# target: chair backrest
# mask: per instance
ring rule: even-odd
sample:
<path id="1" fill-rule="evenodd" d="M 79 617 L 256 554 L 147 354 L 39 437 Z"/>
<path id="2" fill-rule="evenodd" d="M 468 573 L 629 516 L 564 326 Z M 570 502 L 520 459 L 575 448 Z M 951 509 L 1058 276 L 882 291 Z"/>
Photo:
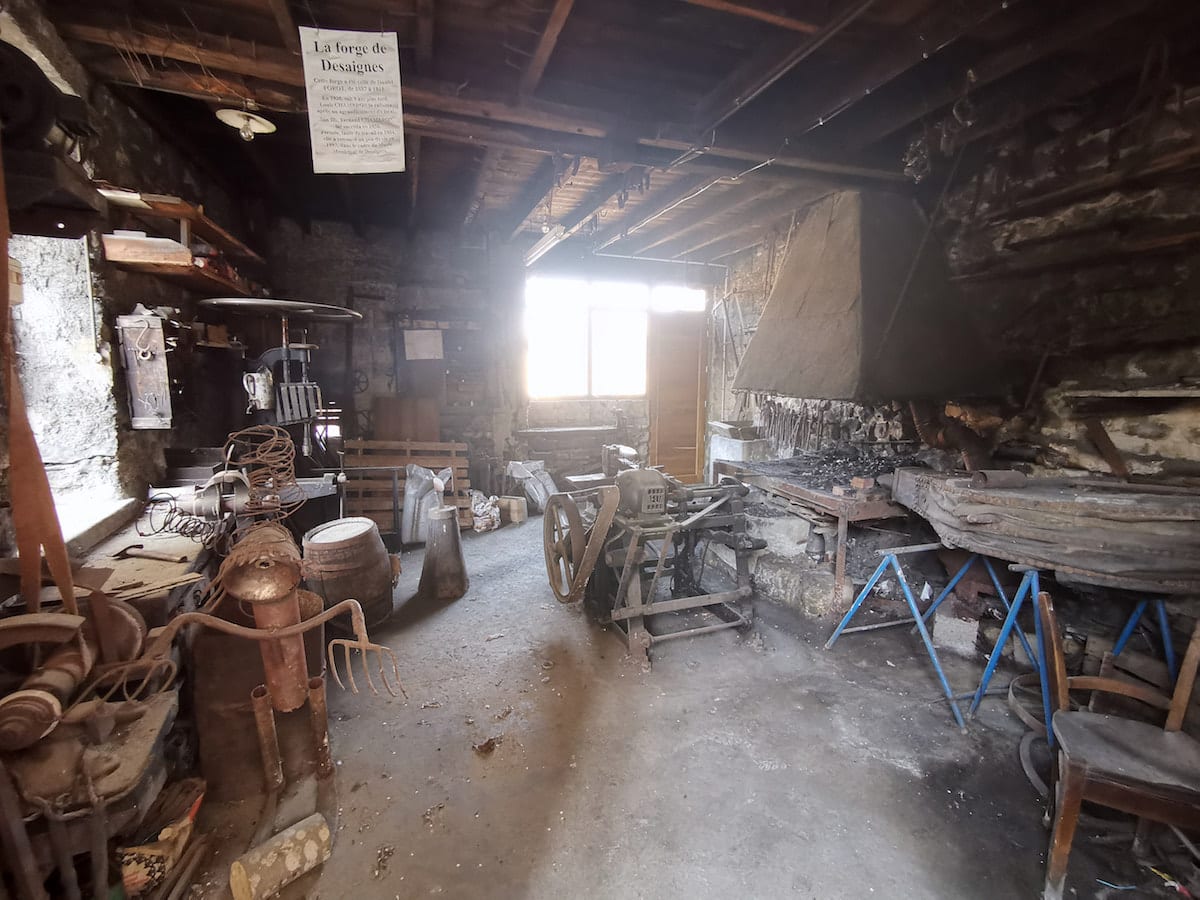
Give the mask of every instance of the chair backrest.
<path id="1" fill-rule="evenodd" d="M 1052 713 L 1069 709 L 1069 684 L 1066 670 L 1065 653 L 1053 603 L 1049 594 L 1042 591 L 1038 597 L 1038 613 L 1040 620 L 1043 645 L 1039 652 L 1044 654 L 1046 662 L 1046 674 Z"/>
<path id="2" fill-rule="evenodd" d="M 1168 712 L 1164 730 L 1179 731 L 1187 712 L 1200 663 L 1200 617 L 1197 620 L 1171 696 L 1169 700 L 1157 692 L 1116 679 L 1090 676 L 1078 676 L 1068 679 L 1062 639 L 1052 601 L 1048 593 L 1042 592 L 1038 598 L 1038 607 L 1046 660 L 1046 668 L 1052 713 L 1069 709 L 1069 690 L 1073 688 L 1105 691 L 1131 697 Z"/>

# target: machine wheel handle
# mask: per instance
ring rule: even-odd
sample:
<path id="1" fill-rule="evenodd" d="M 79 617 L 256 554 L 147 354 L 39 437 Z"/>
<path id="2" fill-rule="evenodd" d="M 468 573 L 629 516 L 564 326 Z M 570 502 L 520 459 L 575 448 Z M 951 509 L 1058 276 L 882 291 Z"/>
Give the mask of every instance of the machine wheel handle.
<path id="1" fill-rule="evenodd" d="M 554 494 L 548 498 L 543 517 L 544 552 L 548 578 L 553 591 L 560 602 L 569 602 L 581 560 L 584 556 L 586 536 L 579 510 L 574 500 L 567 494 Z"/>

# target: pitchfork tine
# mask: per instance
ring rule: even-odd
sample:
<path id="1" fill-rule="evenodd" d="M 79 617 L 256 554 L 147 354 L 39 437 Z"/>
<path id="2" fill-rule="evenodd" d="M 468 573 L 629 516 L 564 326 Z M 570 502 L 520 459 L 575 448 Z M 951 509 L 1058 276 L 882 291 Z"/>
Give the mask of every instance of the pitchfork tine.
<path id="1" fill-rule="evenodd" d="M 337 665 L 335 651 L 336 641 L 331 641 L 327 650 L 329 662 L 329 667 L 335 681 L 341 691 L 346 689 L 340 678 Z"/>

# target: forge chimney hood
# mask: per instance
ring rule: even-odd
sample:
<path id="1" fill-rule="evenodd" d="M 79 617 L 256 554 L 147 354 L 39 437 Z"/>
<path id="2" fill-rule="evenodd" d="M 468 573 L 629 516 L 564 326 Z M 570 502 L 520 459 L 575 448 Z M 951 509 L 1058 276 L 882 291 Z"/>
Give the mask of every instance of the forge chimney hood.
<path id="1" fill-rule="evenodd" d="M 794 230 L 774 288 L 735 377 L 734 390 L 760 391 L 801 398 L 874 401 L 1002 395 L 1002 380 L 989 345 L 977 335 L 962 303 L 949 285 L 942 248 L 936 239 L 928 240 L 886 339 L 884 335 L 925 230 L 926 222 L 910 198 L 881 192 L 847 191 L 830 195 L 808 209 L 806 218 Z"/>

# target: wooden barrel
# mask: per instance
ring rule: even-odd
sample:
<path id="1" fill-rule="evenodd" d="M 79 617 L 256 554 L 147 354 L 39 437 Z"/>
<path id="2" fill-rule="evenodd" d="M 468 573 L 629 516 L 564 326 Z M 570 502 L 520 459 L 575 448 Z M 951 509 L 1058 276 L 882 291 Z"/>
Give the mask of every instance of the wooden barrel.
<path id="1" fill-rule="evenodd" d="M 308 531 L 302 538 L 307 588 L 322 597 L 327 608 L 345 599 L 355 599 L 362 605 L 368 627 L 382 623 L 391 615 L 393 586 L 391 561 L 374 520 L 363 517 L 348 517 L 327 522 Z M 348 626 L 339 619 L 336 624 Z"/>

